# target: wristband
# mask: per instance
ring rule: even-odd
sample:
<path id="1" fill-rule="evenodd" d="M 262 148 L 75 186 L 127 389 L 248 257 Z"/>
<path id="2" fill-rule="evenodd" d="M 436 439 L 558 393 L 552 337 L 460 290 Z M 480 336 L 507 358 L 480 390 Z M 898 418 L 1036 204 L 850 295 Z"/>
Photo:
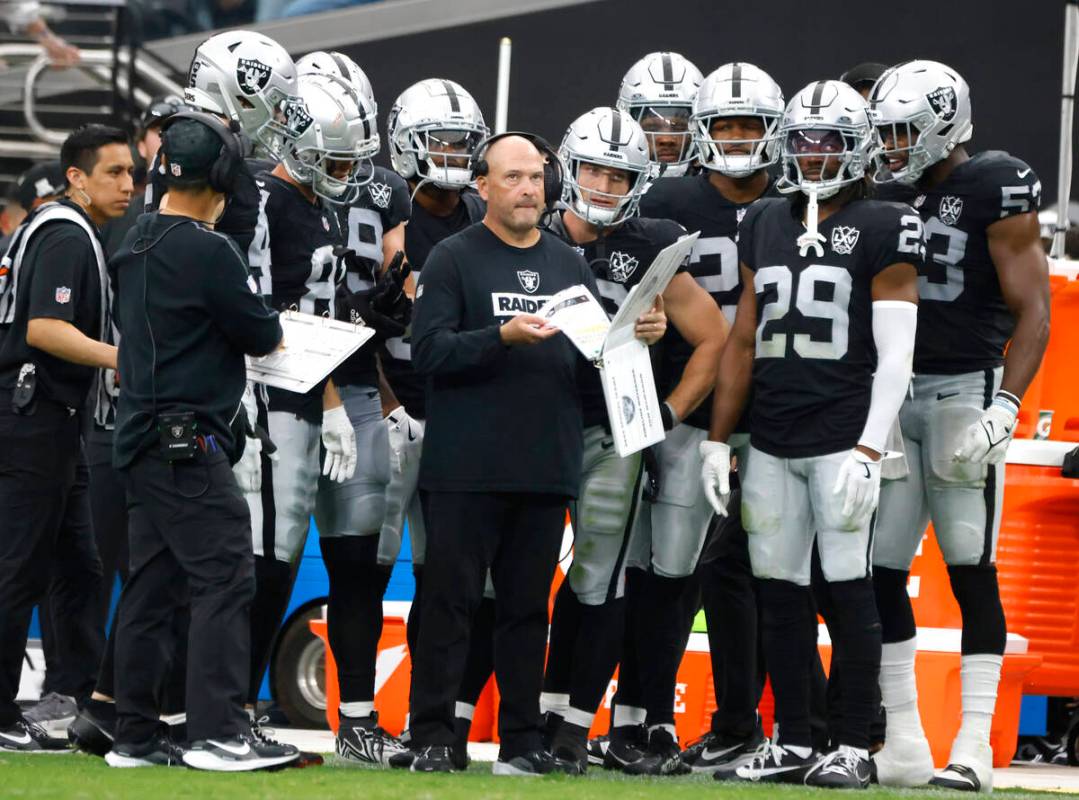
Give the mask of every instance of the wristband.
<path id="1" fill-rule="evenodd" d="M 1013 394 L 1003 390 L 999 390 L 994 397 L 991 405 L 996 405 L 1013 414 L 1013 416 L 1017 416 L 1020 408 L 1021 402 L 1019 398 Z"/>
<path id="2" fill-rule="evenodd" d="M 680 420 L 669 402 L 664 401 L 660 407 L 661 418 L 664 430 L 669 431 L 679 424 Z"/>

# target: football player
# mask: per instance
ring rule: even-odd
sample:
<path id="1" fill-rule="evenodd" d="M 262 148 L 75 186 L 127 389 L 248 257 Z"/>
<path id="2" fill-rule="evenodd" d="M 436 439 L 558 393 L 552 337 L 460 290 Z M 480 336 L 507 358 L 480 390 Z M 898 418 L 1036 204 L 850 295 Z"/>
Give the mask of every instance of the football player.
<path id="1" fill-rule="evenodd" d="M 580 381 L 585 429 L 584 471 L 578 500 L 570 507 L 574 533 L 574 560 L 555 602 L 544 691 L 540 702 L 553 736 L 551 752 L 579 773 L 587 767 L 587 734 L 618 659 L 624 624 L 624 562 L 630 531 L 641 493 L 641 454 L 621 458 L 614 452 L 607 410 L 598 375 L 590 366 Z M 571 123 L 559 150 L 567 169 L 565 200 L 569 207 L 552 219 L 548 228 L 582 250 L 595 273 L 603 307 L 613 316 L 660 251 L 686 232 L 676 222 L 636 217 L 637 206 L 656 170 L 650 162 L 646 132 L 626 113 L 612 108 L 595 108 Z M 666 314 L 693 350 L 682 377 L 663 402 L 660 410 L 668 430 L 693 410 L 712 390 L 715 366 L 728 326 L 708 294 L 682 269 L 662 294 Z M 643 320 L 638 323 L 638 336 L 661 337 Z"/>
<path id="2" fill-rule="evenodd" d="M 616 104 L 618 109 L 626 112 L 639 123 L 647 135 L 651 160 L 660 166 L 664 175 L 677 176 L 686 174 L 695 155 L 689 121 L 693 99 L 702 80 L 702 74 L 696 66 L 679 54 L 671 52 L 654 52 L 645 56 L 634 64 L 623 77 Z"/>
<path id="3" fill-rule="evenodd" d="M 640 677 L 641 695 L 635 698 L 631 670 L 621 677 L 609 760 L 632 761 L 635 753 L 623 747 L 646 717 L 649 728 L 673 733 L 675 683 L 696 603 L 693 577 L 713 512 L 703 493 L 691 478 L 701 469 L 697 445 L 706 438 L 712 404 L 708 401 L 683 420 L 657 448 L 659 493 L 652 501 L 645 503 L 631 549 L 627 582 L 640 601 L 630 598 L 630 630 L 636 633 Z M 784 106 L 781 89 L 767 73 L 752 64 L 734 63 L 719 67 L 703 81 L 694 101 L 691 124 L 702 174 L 658 180 L 641 202 L 642 216 L 673 219 L 688 230 L 701 232 L 690 268 L 691 274 L 732 322 L 740 291 L 736 239 L 739 222 L 752 202 L 772 192 L 773 181 L 767 169 L 778 160 L 777 131 Z M 717 664 L 716 675 L 727 684 L 716 689 L 725 706 L 716 716 L 715 734 L 687 753 L 683 761 L 701 772 L 733 767 L 754 750 L 759 740 L 756 716 L 756 629 L 752 616 L 737 612 L 755 607 L 744 538 L 737 529 L 723 539 L 724 552 L 702 569 L 702 579 Z M 680 378 L 692 350 L 675 330 L 667 334 L 659 369 L 661 384 L 672 387 Z M 680 769 L 663 734 L 646 761 L 634 767 L 654 773 Z M 745 446 L 745 422 L 736 429 L 735 446 Z M 670 609 L 684 608 L 673 625 Z"/>
<path id="4" fill-rule="evenodd" d="M 732 333 L 721 359 L 709 440 L 701 444 L 703 488 L 719 514 L 727 512 L 731 448 L 728 443 L 752 390 L 749 446 L 738 466 L 742 474 L 742 522 L 746 529 L 753 574 L 759 579 L 764 650 L 776 701 L 777 735 L 732 774 L 741 779 L 864 789 L 869 783 L 868 737 L 881 644 L 869 564 L 873 523 L 887 438 L 909 385 L 917 315 L 917 265 L 924 251 L 921 219 L 909 206 L 864 199 L 864 170 L 875 135 L 866 103 L 854 89 L 838 81 L 817 81 L 800 90 L 788 104 L 781 122 L 783 183 L 794 199 L 766 198 L 749 209 L 740 227 L 738 246 L 743 285 Z M 808 678 L 815 655 L 816 623 L 808 614 L 813 539 L 820 553 L 823 575 L 836 602 L 834 653 L 844 679 L 836 750 L 819 756 L 813 753 L 809 717 Z"/>
<path id="5" fill-rule="evenodd" d="M 393 566 L 379 564 L 380 531 L 385 515 L 385 495 L 392 465 L 387 430 L 383 420 L 376 355 L 378 342 L 403 331 L 411 305 L 403 290 L 403 257 L 405 225 L 410 213 L 409 187 L 394 172 L 375 166 L 371 176 L 348 203 L 340 206 L 346 249 L 341 252 L 346 269 L 342 316 L 374 328 L 376 337 L 349 358 L 332 374 L 357 440 L 357 470 L 350 479 L 341 483 L 322 476 L 314 509 L 323 559 L 330 577 L 331 588 L 328 611 L 331 645 L 337 664 L 341 700 L 335 750 L 339 761 L 386 765 L 390 756 L 403 750 L 397 739 L 380 727 L 374 707 L 375 665 L 383 624 L 382 600 Z M 377 114 L 370 83 L 360 67 L 344 54 L 317 52 L 302 57 L 297 63 L 298 74 L 327 74 L 345 82 L 369 104 L 372 127 Z M 371 134 L 372 151 L 377 148 L 377 134 Z"/>
<path id="6" fill-rule="evenodd" d="M 1012 437 L 1022 397 L 1040 365 L 1049 331 L 1049 295 L 1046 260 L 1039 241 L 1038 210 L 1042 186 L 1028 164 L 999 150 L 970 155 L 964 146 L 972 132 L 969 86 L 955 70 L 933 61 L 914 61 L 894 67 L 881 77 L 869 97 L 883 143 L 875 158 L 875 180 L 907 187 L 924 222 L 928 255 L 919 279 L 920 300 L 913 391 L 899 415 L 910 474 L 905 479 L 887 482 L 882 493 L 873 573 L 885 641 L 879 682 L 887 717 L 886 745 L 874 758 L 880 783 L 905 786 L 925 783 L 972 791 L 991 790 L 992 758 L 989 737 L 1007 633 L 994 564 L 1003 494 L 1005 452 Z M 917 633 L 906 586 L 910 565 L 930 519 L 962 614 L 962 721 L 945 770 L 937 778 L 918 714 L 914 669 Z"/>
<path id="7" fill-rule="evenodd" d="M 378 149 L 373 107 L 347 83 L 332 76 L 312 74 L 299 77 L 297 84 L 302 103 L 288 108 L 289 124 L 297 137 L 285 145 L 281 163 L 256 177 L 261 196 L 255 234 L 248 255 L 261 292 L 277 310 L 299 309 L 300 313 L 335 316 L 337 291 L 343 284 L 346 264 L 338 249 L 343 240 L 336 206 L 351 199 L 371 174 L 370 158 Z M 248 701 L 253 708 L 272 643 L 288 602 L 293 566 L 304 547 L 321 475 L 344 485 L 353 477 L 357 462 L 355 425 L 332 378 L 304 394 L 269 387 L 257 413 L 277 451 L 274 461 L 263 453 L 261 492 L 247 494 L 255 538 L 257 590 L 252 610 L 252 673 Z M 341 667 L 342 704 L 365 698 L 353 696 L 350 640 L 337 638 L 342 634 L 340 597 L 350 598 L 351 583 L 365 578 L 343 541 L 349 531 L 330 525 L 319 525 L 329 580 L 330 641 Z M 320 471 L 320 443 L 325 452 Z"/>

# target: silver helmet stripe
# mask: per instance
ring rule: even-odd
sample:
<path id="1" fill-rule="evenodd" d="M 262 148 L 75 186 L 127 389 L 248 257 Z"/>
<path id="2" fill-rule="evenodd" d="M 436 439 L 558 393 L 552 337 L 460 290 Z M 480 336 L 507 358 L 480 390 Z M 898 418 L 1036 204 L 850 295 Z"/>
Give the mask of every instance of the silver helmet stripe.
<path id="1" fill-rule="evenodd" d="M 673 91 L 674 87 L 673 67 L 671 57 L 669 53 L 663 53 L 661 58 L 663 79 L 664 83 L 664 89 L 668 91 Z"/>
<path id="2" fill-rule="evenodd" d="M 731 88 L 732 98 L 741 98 L 742 80 L 742 65 L 739 63 L 734 63 L 732 71 Z"/>
<path id="3" fill-rule="evenodd" d="M 613 149 L 621 147 L 621 131 L 622 123 L 620 114 L 613 114 L 611 117 L 611 139 L 610 143 Z"/>

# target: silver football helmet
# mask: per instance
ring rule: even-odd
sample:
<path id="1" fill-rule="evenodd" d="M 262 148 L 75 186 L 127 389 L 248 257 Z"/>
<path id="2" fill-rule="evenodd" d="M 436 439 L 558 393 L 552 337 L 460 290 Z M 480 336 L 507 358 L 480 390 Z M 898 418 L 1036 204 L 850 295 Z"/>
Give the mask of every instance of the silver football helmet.
<path id="1" fill-rule="evenodd" d="M 649 140 L 651 158 L 661 166 L 665 175 L 684 175 L 695 155 L 689 121 L 694 98 L 702 81 L 702 74 L 694 64 L 679 54 L 671 52 L 655 52 L 647 55 L 634 64 L 623 77 L 617 102 L 617 108 L 630 114 L 641 126 Z"/>
<path id="2" fill-rule="evenodd" d="M 560 146 L 559 154 L 566 166 L 563 199 L 577 216 L 595 226 L 616 226 L 635 213 L 641 198 L 658 172 L 658 167 L 650 161 L 648 141 L 639 124 L 627 113 L 614 108 L 598 107 L 577 118 L 569 127 Z M 625 171 L 629 178 L 629 190 L 623 195 L 580 186 L 582 165 L 595 165 Z"/>
<path id="3" fill-rule="evenodd" d="M 303 56 L 295 62 L 298 75 L 315 74 L 328 74 L 344 80 L 352 85 L 355 90 L 364 95 L 371 105 L 377 108 L 372 85 L 366 74 L 355 61 L 343 53 L 328 51 L 316 51 Z"/>
<path id="4" fill-rule="evenodd" d="M 481 110 L 471 95 L 457 83 L 444 79 L 425 79 L 407 88 L 395 101 L 387 121 L 390 155 L 393 168 L 404 179 L 433 184 L 443 189 L 460 189 L 469 185 L 473 178 L 469 165 L 470 158 L 477 145 L 489 135 Z"/>
<path id="5" fill-rule="evenodd" d="M 189 68 L 188 85 L 184 93 L 185 102 L 194 107 L 236 121 L 244 133 L 274 158 L 280 158 L 285 142 L 295 134 L 287 128 L 286 106 L 297 102 L 297 73 L 291 57 L 277 42 L 262 34 L 250 31 L 237 30 L 217 34 L 204 41 L 196 50 Z"/>
<path id="6" fill-rule="evenodd" d="M 743 177 L 776 163 L 779 158 L 778 135 L 779 123 L 784 111 L 784 97 L 778 84 L 765 72 L 752 64 L 735 62 L 721 66 L 704 79 L 695 97 L 691 119 L 698 160 L 706 168 L 733 177 Z M 713 139 L 712 128 L 716 120 L 725 117 L 759 117 L 763 125 L 764 134 L 758 139 Z"/>
<path id="7" fill-rule="evenodd" d="M 929 166 L 947 157 L 957 145 L 967 142 L 972 136 L 972 116 L 969 87 L 965 80 L 948 66 L 934 61 L 916 60 L 892 67 L 876 82 L 869 96 L 870 109 L 881 140 L 873 155 L 873 179 L 877 182 L 897 181 L 906 184 L 915 184 Z"/>
<path id="8" fill-rule="evenodd" d="M 354 91 L 350 83 L 333 76 L 312 74 L 300 77 L 298 86 L 302 102 L 288 106 L 289 124 L 298 136 L 286 144 L 282 162 L 291 177 L 300 183 L 310 186 L 317 196 L 334 203 L 349 202 L 357 190 L 371 180 L 373 173 L 372 158 L 378 151 L 380 142 L 376 127 L 376 117 L 366 98 Z"/>
<path id="9" fill-rule="evenodd" d="M 867 104 L 860 94 L 848 85 L 837 80 L 814 81 L 796 94 L 786 107 L 779 129 L 783 175 L 776 187 L 782 192 L 801 191 L 805 193 L 815 192 L 819 200 L 834 196 L 843 186 L 863 179 L 872 146 L 876 139 Z"/>

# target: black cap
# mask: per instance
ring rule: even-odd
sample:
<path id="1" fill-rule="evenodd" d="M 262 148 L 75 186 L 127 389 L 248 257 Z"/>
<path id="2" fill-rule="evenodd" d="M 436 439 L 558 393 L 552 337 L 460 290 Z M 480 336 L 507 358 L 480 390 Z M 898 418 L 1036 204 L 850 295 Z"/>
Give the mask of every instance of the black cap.
<path id="1" fill-rule="evenodd" d="M 864 62 L 850 68 L 840 76 L 839 80 L 858 90 L 872 86 L 888 68 L 887 65 L 875 62 Z"/>
<path id="2" fill-rule="evenodd" d="M 171 123 L 163 134 L 161 149 L 164 159 L 162 169 L 167 184 L 178 185 L 204 183 L 208 178 L 211 168 L 221 153 L 224 144 L 218 134 L 206 125 L 196 120 L 181 118 Z"/>
<path id="3" fill-rule="evenodd" d="M 170 116 L 188 107 L 182 97 L 174 94 L 155 96 L 139 118 L 139 127 L 140 133 L 159 125 Z"/>
<path id="4" fill-rule="evenodd" d="M 58 160 L 39 163 L 30 168 L 19 177 L 16 185 L 15 196 L 20 205 L 26 210 L 30 211 L 35 200 L 60 195 L 65 189 L 67 184 L 65 175 Z"/>

